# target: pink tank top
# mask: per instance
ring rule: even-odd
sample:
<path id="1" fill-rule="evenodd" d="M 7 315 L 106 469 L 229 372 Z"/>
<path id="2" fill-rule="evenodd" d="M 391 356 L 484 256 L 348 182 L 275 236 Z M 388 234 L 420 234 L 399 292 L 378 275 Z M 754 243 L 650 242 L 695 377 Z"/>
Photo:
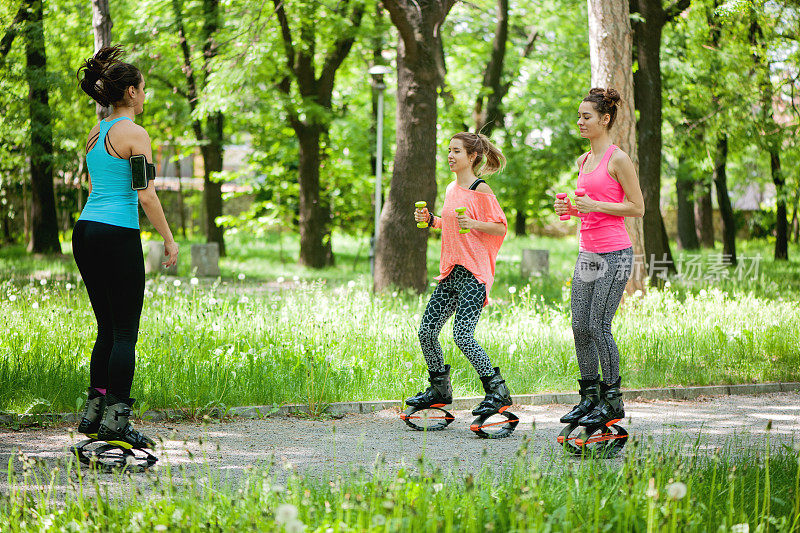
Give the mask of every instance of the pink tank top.
<path id="1" fill-rule="evenodd" d="M 624 217 L 597 212 L 591 212 L 582 217 L 579 236 L 580 250 L 596 253 L 604 253 L 621 250 L 632 246 L 631 242 L 624 224 Z M 621 203 L 625 196 L 624 190 L 620 184 L 609 175 L 608 168 L 608 163 L 614 152 L 618 147 L 612 144 L 605 153 L 601 161 L 593 171 L 588 173 L 582 171 L 588 155 L 581 164 L 577 184 L 577 188 L 584 188 L 588 197 L 595 201 Z"/>

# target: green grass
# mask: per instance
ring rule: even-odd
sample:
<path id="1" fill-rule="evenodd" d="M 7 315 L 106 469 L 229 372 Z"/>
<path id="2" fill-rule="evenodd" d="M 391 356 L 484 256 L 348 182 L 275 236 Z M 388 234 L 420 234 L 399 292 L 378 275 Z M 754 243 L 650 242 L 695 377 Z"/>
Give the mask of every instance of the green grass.
<path id="1" fill-rule="evenodd" d="M 491 531 L 664 531 L 672 532 L 741 531 L 793 532 L 800 528 L 800 475 L 798 452 L 787 446 L 775 451 L 766 446 L 741 452 L 733 441 L 708 456 L 680 439 L 654 448 L 647 443 L 631 444 L 620 462 L 588 459 L 578 462 L 557 452 L 541 454 L 530 449 L 529 438 L 499 471 L 485 468 L 477 476 L 458 474 L 457 467 L 444 472 L 421 461 L 414 467 L 405 467 L 394 475 L 377 463 L 375 473 L 346 472 L 315 479 L 293 474 L 282 480 L 264 463 L 236 483 L 210 470 L 201 469 L 202 476 L 184 471 L 163 471 L 154 477 L 117 478 L 76 471 L 74 463 L 59 471 L 25 458 L 24 473 L 10 476 L 10 490 L 0 494 L 0 529 L 7 532 L 42 530 L 97 531 L 352 531 L 476 532 Z M 54 489 L 69 479 L 66 496 Z"/>
<path id="2" fill-rule="evenodd" d="M 133 393 L 142 408 L 179 407 L 199 410 L 219 406 L 307 403 L 316 411 L 333 401 L 404 398 L 422 388 L 427 371 L 415 335 L 428 297 L 399 293 L 373 295 L 368 273 L 349 270 L 357 254 L 358 240 L 344 238 L 338 243 L 339 266 L 316 273 L 278 260 L 275 235 L 262 241 L 232 235 L 229 258 L 223 260 L 223 279 L 192 284 L 190 278 L 148 277 Z M 800 379 L 800 314 L 796 302 L 800 291 L 796 263 L 780 264 L 764 260 L 758 280 L 707 280 L 700 284 L 674 282 L 663 290 L 650 289 L 645 296 L 628 298 L 614 320 L 614 331 L 622 356 L 624 387 L 717 384 Z M 13 278 L 0 283 L 0 313 L 5 334 L 0 337 L 0 410 L 15 412 L 71 411 L 81 408 L 87 384 L 89 357 L 97 329 L 84 287 L 70 273 L 70 262 L 59 260 L 34 261 L 6 249 L 0 256 L 5 269 L 16 268 Z M 577 374 L 569 311 L 569 281 L 575 256 L 574 240 L 510 239 L 501 254 L 492 305 L 485 309 L 475 336 L 500 368 L 514 393 L 575 389 Z M 453 382 L 456 395 L 482 395 L 475 372 L 453 344 L 449 323 L 441 336 L 446 359 L 453 367 Z M 524 284 L 518 273 L 519 250 L 528 246 L 551 250 L 551 276 Z M 436 266 L 435 243 L 431 243 L 430 264 Z M 272 276 L 286 278 L 280 286 Z M 315 273 L 321 281 L 307 281 Z M 755 252 L 767 252 L 764 243 Z"/>

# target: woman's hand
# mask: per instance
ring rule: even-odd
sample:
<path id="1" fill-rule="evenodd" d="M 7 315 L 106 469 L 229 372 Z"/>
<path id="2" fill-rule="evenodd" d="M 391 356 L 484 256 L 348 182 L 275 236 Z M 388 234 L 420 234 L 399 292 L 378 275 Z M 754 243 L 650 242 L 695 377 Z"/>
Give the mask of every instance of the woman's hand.
<path id="1" fill-rule="evenodd" d="M 178 256 L 179 250 L 179 245 L 173 240 L 171 241 L 165 241 L 164 246 L 164 256 L 168 258 L 162 264 L 168 268 L 176 264 Z"/>
<path id="2" fill-rule="evenodd" d="M 457 219 L 460 229 L 476 229 L 476 221 L 470 218 L 464 213 L 457 213 Z"/>
<path id="3" fill-rule="evenodd" d="M 590 198 L 586 195 L 581 196 L 576 196 L 575 206 L 578 212 L 583 213 L 589 213 L 597 211 L 598 202 Z"/>
<path id="4" fill-rule="evenodd" d="M 426 207 L 419 209 L 415 209 L 414 217 L 416 222 L 423 222 L 428 223 L 430 216 L 428 209 Z"/>
<path id="5" fill-rule="evenodd" d="M 572 207 L 569 198 L 559 199 L 557 198 L 554 203 L 555 214 L 559 216 L 564 215 L 571 215 L 571 209 Z"/>

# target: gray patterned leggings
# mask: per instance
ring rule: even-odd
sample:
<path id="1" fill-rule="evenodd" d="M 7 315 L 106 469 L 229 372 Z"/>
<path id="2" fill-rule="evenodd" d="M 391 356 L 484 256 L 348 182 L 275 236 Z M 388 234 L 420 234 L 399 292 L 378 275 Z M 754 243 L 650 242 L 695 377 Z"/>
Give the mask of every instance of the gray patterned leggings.
<path id="1" fill-rule="evenodd" d="M 588 380 L 598 378 L 598 360 L 602 369 L 603 382 L 610 385 L 619 378 L 619 353 L 611 331 L 611 322 L 619 305 L 626 285 L 632 271 L 633 259 L 632 247 L 623 250 L 600 254 L 580 251 L 573 276 L 571 292 L 572 326 L 578 362 L 582 379 Z"/>
<path id="2" fill-rule="evenodd" d="M 455 311 L 455 316 L 453 334 L 455 343 L 475 368 L 480 376 L 493 376 L 494 372 L 490 359 L 474 337 L 474 331 L 481 313 L 486 294 L 485 285 L 479 282 L 471 272 L 461 265 L 457 265 L 446 278 L 440 281 L 429 300 L 420 325 L 419 334 L 420 345 L 430 372 L 441 372 L 445 370 L 442 349 L 438 339 L 439 334 L 445 323 Z"/>

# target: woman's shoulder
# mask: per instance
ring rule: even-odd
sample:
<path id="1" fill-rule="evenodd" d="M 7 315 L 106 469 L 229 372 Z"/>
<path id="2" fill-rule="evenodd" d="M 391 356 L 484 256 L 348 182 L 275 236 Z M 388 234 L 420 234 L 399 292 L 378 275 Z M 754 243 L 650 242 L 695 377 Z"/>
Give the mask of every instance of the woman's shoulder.
<path id="1" fill-rule="evenodd" d="M 114 130 L 119 133 L 136 137 L 145 137 L 149 139 L 149 135 L 144 127 L 128 119 L 124 120 L 120 120 L 114 124 Z"/>
<path id="2" fill-rule="evenodd" d="M 484 181 L 484 182 L 480 183 L 475 189 L 475 191 L 487 194 L 491 194 L 492 195 L 494 194 L 490 186 Z"/>
<path id="3" fill-rule="evenodd" d="M 616 147 L 609 158 L 609 165 L 619 165 L 632 164 L 632 161 L 630 157 L 625 151 L 618 147 Z"/>
<path id="4" fill-rule="evenodd" d="M 580 155 L 576 160 L 576 166 L 580 169 L 582 165 L 583 164 L 590 153 L 591 152 L 587 151 Z"/>

